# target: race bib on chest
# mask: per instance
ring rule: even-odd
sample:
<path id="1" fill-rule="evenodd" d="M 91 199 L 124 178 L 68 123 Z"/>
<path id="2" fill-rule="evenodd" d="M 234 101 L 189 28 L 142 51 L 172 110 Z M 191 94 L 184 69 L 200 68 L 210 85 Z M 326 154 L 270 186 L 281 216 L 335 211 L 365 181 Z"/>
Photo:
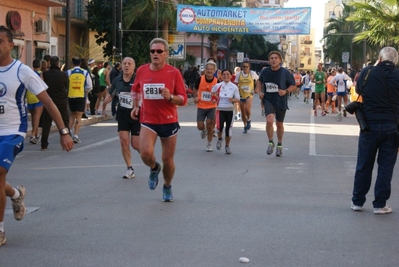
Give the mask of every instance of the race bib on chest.
<path id="1" fill-rule="evenodd" d="M 119 102 L 120 106 L 129 109 L 133 109 L 133 102 L 131 96 L 129 92 L 122 92 L 120 93 L 119 94 Z"/>
<path id="2" fill-rule="evenodd" d="M 154 100 L 163 99 L 165 98 L 161 95 L 162 91 L 162 88 L 165 88 L 165 84 L 144 84 L 143 89 L 144 100 L 145 99 L 150 100 Z"/>
<path id="3" fill-rule="evenodd" d="M 241 86 L 241 88 L 244 92 L 248 92 L 247 93 L 251 91 L 250 86 Z"/>
<path id="4" fill-rule="evenodd" d="M 203 101 L 210 102 L 212 98 L 211 92 L 206 91 L 202 91 L 201 96 L 201 100 Z"/>
<path id="5" fill-rule="evenodd" d="M 274 93 L 278 92 L 278 85 L 274 83 L 265 83 L 265 89 L 266 93 Z"/>

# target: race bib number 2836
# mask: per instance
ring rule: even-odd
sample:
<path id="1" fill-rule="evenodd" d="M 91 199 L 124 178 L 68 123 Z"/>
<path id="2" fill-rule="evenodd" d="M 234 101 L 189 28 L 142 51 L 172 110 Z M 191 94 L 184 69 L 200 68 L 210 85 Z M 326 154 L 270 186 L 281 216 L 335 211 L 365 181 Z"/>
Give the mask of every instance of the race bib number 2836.
<path id="1" fill-rule="evenodd" d="M 143 91 L 144 99 L 152 100 L 163 99 L 165 98 L 161 95 L 162 91 L 162 87 L 163 89 L 165 86 L 165 84 L 144 84 L 143 89 Z"/>

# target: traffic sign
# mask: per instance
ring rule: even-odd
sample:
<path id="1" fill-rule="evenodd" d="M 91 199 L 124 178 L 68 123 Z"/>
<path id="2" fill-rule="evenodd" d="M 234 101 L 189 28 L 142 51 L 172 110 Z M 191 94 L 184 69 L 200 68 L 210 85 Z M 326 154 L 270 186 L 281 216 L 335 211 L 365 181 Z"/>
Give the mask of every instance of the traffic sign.
<path id="1" fill-rule="evenodd" d="M 349 52 L 342 52 L 342 62 L 344 63 L 348 63 L 349 61 Z"/>
<path id="2" fill-rule="evenodd" d="M 244 58 L 244 52 L 237 52 L 237 61 L 238 63 L 242 63 Z"/>
<path id="3" fill-rule="evenodd" d="M 185 41 L 185 35 L 181 34 L 169 34 L 168 38 L 169 46 L 169 59 L 178 60 L 185 60 L 186 56 Z"/>

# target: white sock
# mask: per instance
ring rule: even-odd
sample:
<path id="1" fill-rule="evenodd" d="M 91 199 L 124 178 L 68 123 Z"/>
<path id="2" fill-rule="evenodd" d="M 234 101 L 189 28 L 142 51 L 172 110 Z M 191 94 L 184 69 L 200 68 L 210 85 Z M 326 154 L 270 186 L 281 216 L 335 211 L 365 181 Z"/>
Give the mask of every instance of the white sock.
<path id="1" fill-rule="evenodd" d="M 19 190 L 18 190 L 15 188 L 13 188 L 15 191 L 14 195 L 10 198 L 14 200 L 18 198 L 19 198 L 20 194 Z"/>
<path id="2" fill-rule="evenodd" d="M 0 222 L 0 232 L 3 232 L 4 234 L 4 221 L 2 222 Z"/>

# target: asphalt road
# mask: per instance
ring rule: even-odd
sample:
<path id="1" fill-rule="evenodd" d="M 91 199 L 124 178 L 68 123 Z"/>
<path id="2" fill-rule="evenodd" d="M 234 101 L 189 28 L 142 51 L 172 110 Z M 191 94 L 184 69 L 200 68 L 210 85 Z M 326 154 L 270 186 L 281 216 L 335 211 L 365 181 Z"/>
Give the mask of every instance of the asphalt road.
<path id="1" fill-rule="evenodd" d="M 193 104 L 179 108 L 181 126 L 175 158 L 176 170 L 173 186 L 175 201 L 171 203 L 161 202 L 161 186 L 152 192 L 147 185 L 149 170 L 141 161 L 137 153 L 133 153 L 133 166 L 136 172 L 136 179 L 122 180 L 125 169 L 120 150 L 115 121 L 110 120 L 84 126 L 79 136 L 82 141 L 69 154 L 60 150 L 58 133 L 51 133 L 49 151 L 42 152 L 39 145 L 31 145 L 26 138 L 25 148 L 8 173 L 8 181 L 14 185 L 23 184 L 27 190 L 25 202 L 29 212 L 20 223 L 13 219 L 10 200 L 7 204 L 5 226 L 8 242 L 0 250 L 0 266 L 86 266 L 191 267 L 274 266 L 278 267 L 397 266 L 399 261 L 398 249 L 399 245 L 399 198 L 398 167 L 395 168 L 390 204 L 395 212 L 389 215 L 374 215 L 372 211 L 373 190 L 369 193 L 364 212 L 351 212 L 350 205 L 357 151 L 358 127 L 354 116 L 340 119 L 333 115 L 313 117 L 310 106 L 297 99 L 292 99 L 286 116 L 282 158 L 266 155 L 267 142 L 264 119 L 261 115 L 259 101 L 256 97 L 253 108 L 252 129 L 246 134 L 242 133 L 242 122 L 235 122 L 231 144 L 232 154 L 228 155 L 215 149 L 215 139 L 213 152 L 205 152 L 206 144 L 196 128 L 196 108 Z M 159 139 L 156 146 L 156 156 L 160 159 L 160 144 Z M 239 263 L 240 256 L 248 258 L 250 263 Z"/>

